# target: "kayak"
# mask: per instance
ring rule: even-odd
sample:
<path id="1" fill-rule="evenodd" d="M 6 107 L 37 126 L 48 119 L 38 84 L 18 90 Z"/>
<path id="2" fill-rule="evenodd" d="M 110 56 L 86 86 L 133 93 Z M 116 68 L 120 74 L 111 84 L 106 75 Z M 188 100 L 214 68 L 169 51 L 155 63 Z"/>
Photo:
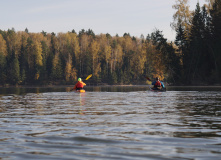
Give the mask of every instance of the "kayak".
<path id="1" fill-rule="evenodd" d="M 76 92 L 84 93 L 86 91 L 83 89 L 79 90 L 76 90 Z"/>
<path id="2" fill-rule="evenodd" d="M 155 88 L 150 88 L 150 91 L 157 92 L 166 92 L 166 88 L 159 89 Z"/>

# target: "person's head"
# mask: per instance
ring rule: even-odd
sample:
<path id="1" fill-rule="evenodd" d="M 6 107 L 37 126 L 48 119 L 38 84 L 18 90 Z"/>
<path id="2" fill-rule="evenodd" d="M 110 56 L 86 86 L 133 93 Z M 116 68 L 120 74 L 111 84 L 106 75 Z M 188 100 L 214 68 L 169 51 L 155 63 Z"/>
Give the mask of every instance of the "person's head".
<path id="1" fill-rule="evenodd" d="M 156 81 L 159 81 L 159 77 L 156 77 Z"/>
<path id="2" fill-rule="evenodd" d="M 78 81 L 82 81 L 82 79 L 80 78 L 78 78 Z"/>

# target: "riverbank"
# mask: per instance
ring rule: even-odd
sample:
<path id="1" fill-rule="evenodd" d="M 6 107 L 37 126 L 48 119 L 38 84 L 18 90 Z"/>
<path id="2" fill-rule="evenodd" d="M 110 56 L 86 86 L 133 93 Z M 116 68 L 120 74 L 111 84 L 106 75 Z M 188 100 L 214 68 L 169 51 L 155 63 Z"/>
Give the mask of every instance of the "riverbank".
<path id="1" fill-rule="evenodd" d="M 70 85 L 70 84 L 68 85 L 0 85 L 0 88 L 59 88 L 72 87 L 76 84 Z M 102 84 L 92 85 L 88 84 L 84 87 L 128 87 L 145 86 L 152 86 L 150 85 L 143 85 L 145 84 L 138 85 L 140 84 L 136 85 L 131 84 L 129 85 L 114 85 Z M 221 88 L 221 85 L 166 85 L 166 87 L 172 87 L 187 88 L 185 87 L 192 88 L 210 87 L 214 88 L 217 87 Z"/>

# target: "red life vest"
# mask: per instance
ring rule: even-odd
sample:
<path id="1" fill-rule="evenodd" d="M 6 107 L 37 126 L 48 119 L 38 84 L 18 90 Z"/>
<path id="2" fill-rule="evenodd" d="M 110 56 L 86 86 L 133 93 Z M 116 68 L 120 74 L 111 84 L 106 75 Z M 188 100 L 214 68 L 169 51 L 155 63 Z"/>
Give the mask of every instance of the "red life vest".
<path id="1" fill-rule="evenodd" d="M 161 87 L 161 82 L 160 81 L 156 81 L 156 83 L 154 85 L 155 88 L 160 87 Z"/>
<path id="2" fill-rule="evenodd" d="M 76 85 L 76 89 L 82 89 L 84 85 L 83 83 L 78 81 Z"/>

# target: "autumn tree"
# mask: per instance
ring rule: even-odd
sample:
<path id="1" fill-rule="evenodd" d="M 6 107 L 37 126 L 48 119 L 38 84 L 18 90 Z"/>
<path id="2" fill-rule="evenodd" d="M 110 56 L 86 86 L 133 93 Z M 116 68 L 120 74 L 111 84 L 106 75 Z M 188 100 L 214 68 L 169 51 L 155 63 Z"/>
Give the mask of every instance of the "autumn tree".
<path id="1" fill-rule="evenodd" d="M 70 40 L 70 52 L 71 54 L 73 67 L 76 68 L 78 65 L 78 60 L 77 62 L 76 57 L 78 57 L 80 52 L 79 40 L 76 33 L 69 33 L 71 39 Z"/>
<path id="2" fill-rule="evenodd" d="M 51 75 L 53 80 L 60 80 L 62 79 L 64 74 L 63 75 L 62 65 L 59 53 L 57 52 L 54 57 L 53 59 L 52 66 L 52 71 Z"/>
<path id="3" fill-rule="evenodd" d="M 66 61 L 65 72 L 65 79 L 68 83 L 70 81 L 72 69 L 72 59 L 70 54 L 69 53 L 68 58 Z"/>
<path id="4" fill-rule="evenodd" d="M 0 33 L 0 78 L 1 76 L 0 81 L 1 84 L 5 82 L 6 80 L 6 67 L 7 63 L 6 61 L 7 51 L 7 47 L 6 42 L 3 38 L 3 37 Z"/>
<path id="5" fill-rule="evenodd" d="M 189 0 L 176 0 L 176 4 L 171 7 L 176 10 L 175 14 L 173 16 L 173 23 L 172 21 L 171 26 L 175 31 L 179 29 L 180 27 L 183 28 L 184 32 L 184 34 L 186 37 L 188 39 L 190 31 L 191 25 L 190 27 L 192 17 L 192 13 L 189 8 L 188 1 Z"/>
<path id="6" fill-rule="evenodd" d="M 46 80 L 47 80 L 49 76 L 47 75 L 49 75 L 48 72 L 48 63 L 47 65 L 49 58 L 50 54 L 50 50 L 49 46 L 45 40 L 43 40 L 42 42 L 41 40 L 42 52 L 42 65 L 41 74 L 42 76 L 40 78 L 45 81 Z"/>
<path id="7" fill-rule="evenodd" d="M 100 47 L 97 41 L 95 40 L 93 40 L 90 46 L 90 51 L 92 62 L 92 71 L 94 76 L 98 78 L 99 78 L 100 64 L 98 57 L 98 54 Z"/>
<path id="8" fill-rule="evenodd" d="M 163 37 L 162 31 L 156 30 L 156 31 L 152 33 L 151 38 L 152 36 L 153 43 L 156 47 L 156 49 L 160 51 L 160 55 L 158 58 L 158 59 L 160 58 L 162 59 L 158 61 L 161 61 L 162 66 L 157 66 L 160 68 L 161 68 L 159 72 L 163 73 L 162 72 L 162 71 L 166 72 L 168 75 L 166 76 L 171 78 L 170 81 L 174 83 L 177 83 L 181 77 L 180 72 L 180 63 L 179 56 L 175 54 L 175 51 L 171 43 L 168 43 L 166 38 Z M 166 75 L 165 73 L 162 75 L 160 75 L 161 79 L 164 79 L 161 77 Z M 165 66 L 165 69 L 162 68 L 164 68 L 163 65 Z"/>
<path id="9" fill-rule="evenodd" d="M 133 54 L 130 64 L 133 69 L 134 73 L 134 78 L 135 80 L 139 80 L 139 79 L 143 74 L 145 66 L 146 58 L 146 50 L 145 46 L 141 45 L 140 44 L 137 48 L 136 52 L 137 53 Z"/>
<path id="10" fill-rule="evenodd" d="M 215 2 L 215 0 L 205 0 L 209 3 L 207 4 L 206 5 L 206 6 L 208 9 L 212 9 Z"/>
<path id="11" fill-rule="evenodd" d="M 34 44 L 33 53 L 34 51 L 33 55 L 34 53 L 34 60 L 35 76 L 35 80 L 38 80 L 39 79 L 43 64 L 42 51 L 42 46 L 40 42 L 35 41 Z"/>
<path id="12" fill-rule="evenodd" d="M 79 41 L 80 51 L 77 55 L 76 53 L 76 61 L 78 65 L 78 66 L 76 67 L 80 69 L 78 71 L 79 75 L 83 75 L 84 73 L 84 67 L 88 53 L 89 45 L 90 43 L 89 38 L 90 37 L 86 34 L 81 33 L 83 34 L 78 33 L 80 34 Z"/>

